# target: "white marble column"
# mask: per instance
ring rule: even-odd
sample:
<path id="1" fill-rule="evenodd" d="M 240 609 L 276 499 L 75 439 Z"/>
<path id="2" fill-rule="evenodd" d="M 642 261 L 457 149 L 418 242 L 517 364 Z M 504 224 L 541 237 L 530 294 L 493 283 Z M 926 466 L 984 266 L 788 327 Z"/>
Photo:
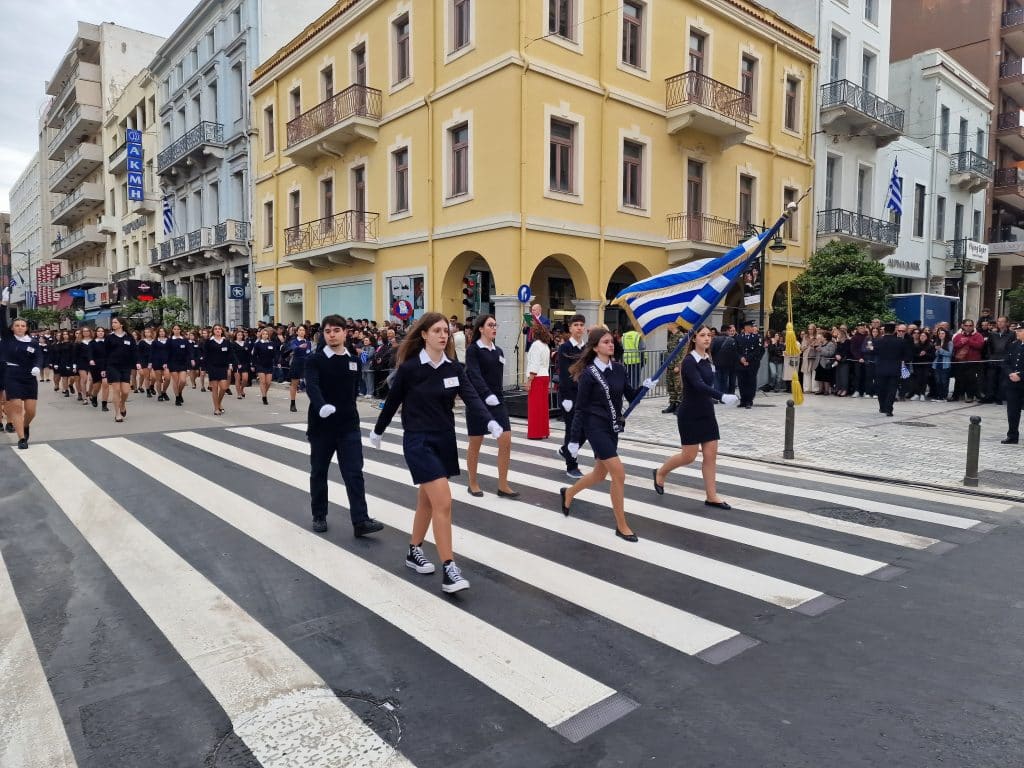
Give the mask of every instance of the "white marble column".
<path id="1" fill-rule="evenodd" d="M 575 299 L 573 303 L 575 310 L 586 318 L 586 325 L 588 329 L 603 322 L 600 313 L 600 309 L 603 302 L 596 300 L 591 300 Z"/>
<path id="2" fill-rule="evenodd" d="M 508 387 L 516 384 L 522 373 L 525 357 L 525 339 L 522 335 L 522 313 L 529 310 L 519 301 L 517 296 L 498 295 L 490 297 L 495 309 L 495 318 L 498 324 L 496 343 L 504 351 L 506 360 L 504 368 L 504 385 Z"/>

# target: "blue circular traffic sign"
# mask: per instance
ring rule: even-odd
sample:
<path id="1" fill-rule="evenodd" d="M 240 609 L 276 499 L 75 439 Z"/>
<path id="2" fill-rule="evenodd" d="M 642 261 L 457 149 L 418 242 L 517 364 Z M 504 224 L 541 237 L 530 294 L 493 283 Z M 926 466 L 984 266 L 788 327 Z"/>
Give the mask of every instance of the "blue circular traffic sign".
<path id="1" fill-rule="evenodd" d="M 529 286 L 523 283 L 518 290 L 518 298 L 520 302 L 525 304 L 529 302 L 531 297 L 531 291 Z"/>

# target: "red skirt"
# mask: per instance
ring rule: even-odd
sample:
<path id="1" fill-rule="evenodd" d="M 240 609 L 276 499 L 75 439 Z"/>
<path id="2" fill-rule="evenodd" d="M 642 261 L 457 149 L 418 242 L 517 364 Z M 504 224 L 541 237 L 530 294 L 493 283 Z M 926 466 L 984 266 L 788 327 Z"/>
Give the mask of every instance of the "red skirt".
<path id="1" fill-rule="evenodd" d="M 549 410 L 549 377 L 535 376 L 531 383 L 528 395 L 528 439 L 547 439 L 550 435 Z"/>

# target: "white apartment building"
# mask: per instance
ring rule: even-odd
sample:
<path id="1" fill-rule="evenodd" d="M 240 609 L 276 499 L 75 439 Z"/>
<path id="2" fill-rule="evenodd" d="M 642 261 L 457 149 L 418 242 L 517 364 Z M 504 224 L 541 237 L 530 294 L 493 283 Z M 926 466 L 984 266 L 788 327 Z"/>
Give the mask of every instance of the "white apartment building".
<path id="1" fill-rule="evenodd" d="M 103 150 L 102 127 L 106 111 L 116 100 L 126 85 L 151 59 L 163 38 L 109 23 L 95 24 L 79 22 L 77 32 L 46 86 L 46 92 L 52 99 L 45 113 L 43 139 L 46 145 L 41 151 L 46 193 L 52 195 L 48 201 L 44 198 L 42 216 L 53 229 L 52 256 L 67 264 L 56 286 L 62 293 L 109 284 L 110 266 L 107 261 L 107 235 L 99 230 L 106 203 L 104 177 L 107 159 Z M 85 320 L 91 319 L 88 311 L 98 312 L 98 307 L 86 307 Z"/>
<path id="2" fill-rule="evenodd" d="M 11 294 L 11 303 L 16 306 L 26 306 L 27 292 L 31 287 L 38 294 L 37 286 L 30 284 L 30 275 L 34 283 L 34 275 L 32 271 L 41 260 L 42 253 L 41 201 L 40 192 L 39 156 L 36 152 L 11 189 L 9 195 L 10 200 L 11 272 L 15 284 Z"/>

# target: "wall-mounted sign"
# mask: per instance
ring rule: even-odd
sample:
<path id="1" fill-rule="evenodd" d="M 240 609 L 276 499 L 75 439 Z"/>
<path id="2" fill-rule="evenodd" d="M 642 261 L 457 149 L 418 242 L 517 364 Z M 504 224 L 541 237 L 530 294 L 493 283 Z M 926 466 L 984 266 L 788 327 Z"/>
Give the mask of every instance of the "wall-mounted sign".
<path id="1" fill-rule="evenodd" d="M 245 299 L 245 286 L 242 284 L 231 284 L 229 287 L 229 295 L 230 299 L 237 300 Z"/>
<path id="2" fill-rule="evenodd" d="M 127 180 L 127 193 L 129 201 L 141 201 L 145 199 L 144 186 L 142 132 L 135 129 L 127 129 L 126 134 Z"/>
<path id="3" fill-rule="evenodd" d="M 123 234 L 127 235 L 134 231 L 144 227 L 146 223 L 146 217 L 142 216 L 130 222 L 122 227 Z"/>
<path id="4" fill-rule="evenodd" d="M 989 259 L 989 250 L 988 245 L 971 240 L 966 241 L 966 260 L 978 263 L 987 264 Z"/>
<path id="5" fill-rule="evenodd" d="M 922 278 L 926 277 L 926 267 L 924 261 L 913 258 L 891 256 L 886 258 L 884 263 L 886 274 L 902 277 L 917 278 Z"/>

